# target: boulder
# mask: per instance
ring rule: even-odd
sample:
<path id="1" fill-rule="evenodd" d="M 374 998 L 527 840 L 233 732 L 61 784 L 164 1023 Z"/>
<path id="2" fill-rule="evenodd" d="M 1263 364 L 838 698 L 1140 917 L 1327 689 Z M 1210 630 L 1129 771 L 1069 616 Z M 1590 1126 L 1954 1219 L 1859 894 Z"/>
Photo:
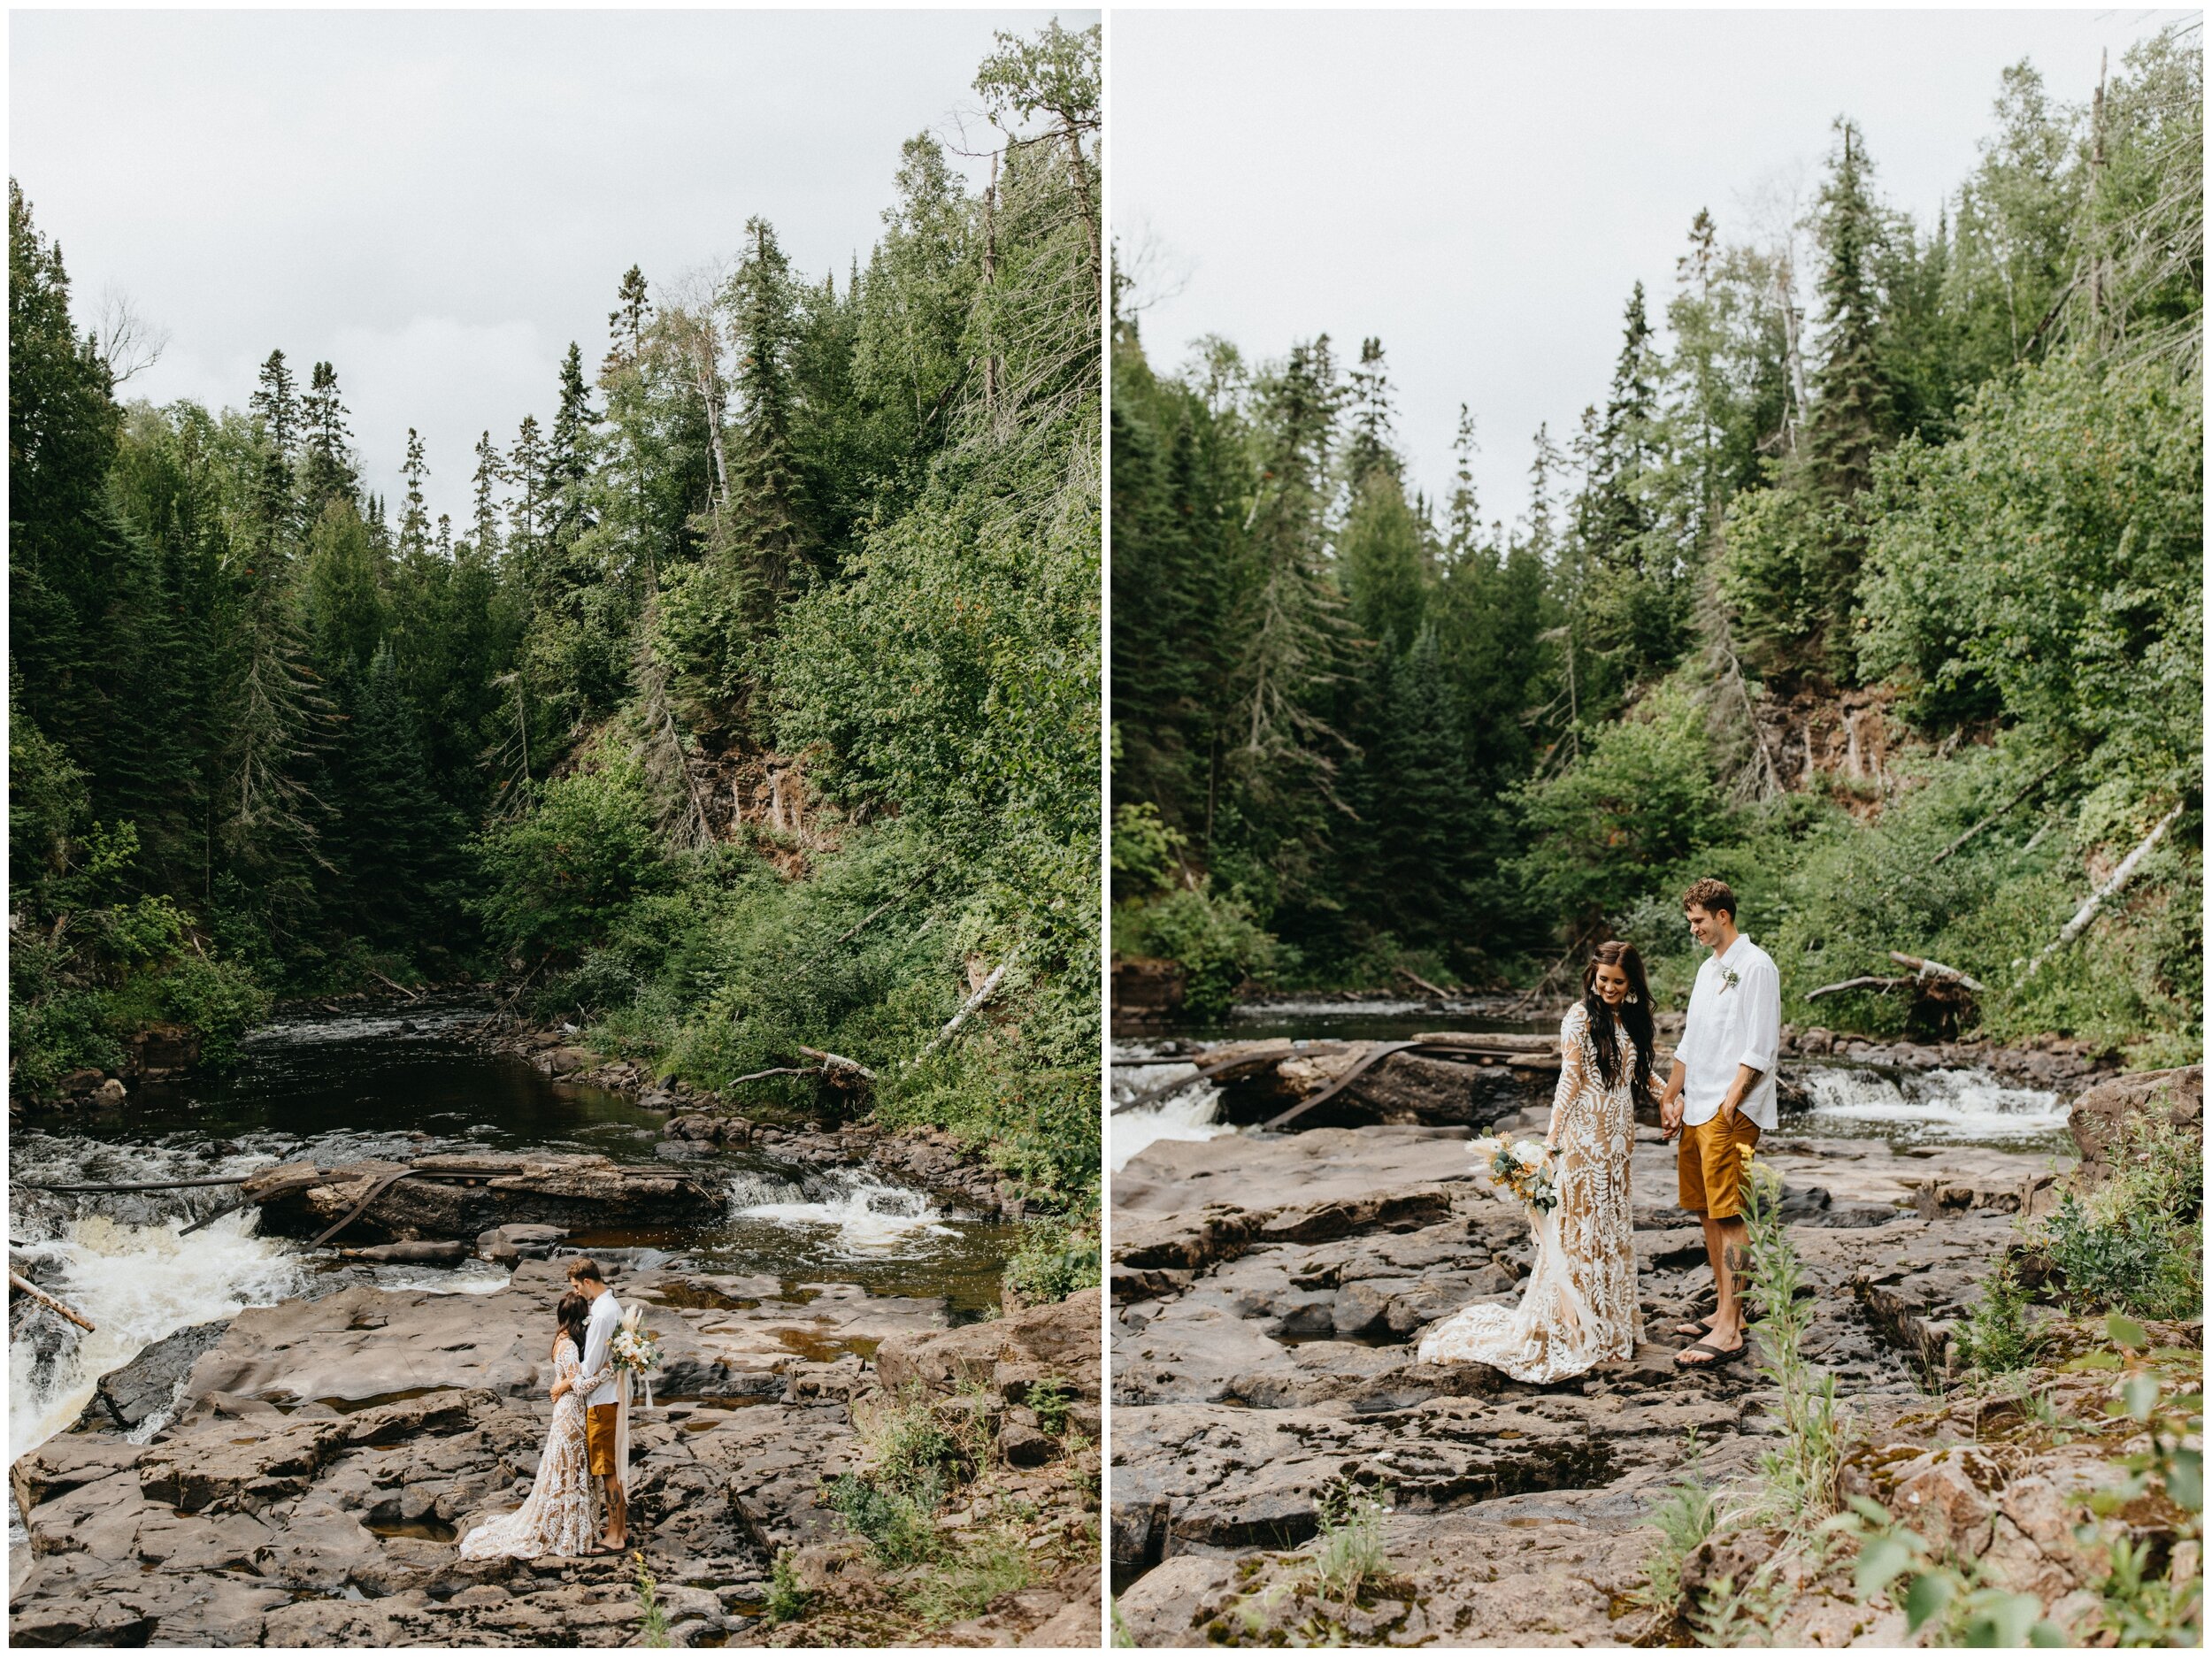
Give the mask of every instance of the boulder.
<path id="1" fill-rule="evenodd" d="M 2073 1102 L 2069 1125 L 2083 1160 L 2075 1179 L 2081 1189 L 2093 1188 L 2110 1176 L 2122 1147 L 2139 1124 L 2165 1125 L 2188 1138 L 2200 1156 L 2203 1144 L 2202 1066 L 2193 1066 L 2125 1075 L 2090 1087 Z"/>
<path id="2" fill-rule="evenodd" d="M 88 1426 L 114 1426 L 126 1431 L 135 1429 L 155 1413 L 172 1408 L 197 1359 L 219 1343 L 231 1320 L 219 1319 L 180 1331 L 144 1348 L 131 1362 L 101 1376 L 81 1422 Z"/>
<path id="3" fill-rule="evenodd" d="M 258 1170 L 242 1185 L 242 1194 L 260 1204 L 265 1228 L 276 1234 L 318 1237 L 369 1197 L 368 1206 L 340 1233 L 349 1245 L 467 1239 L 511 1224 L 555 1226 L 569 1231 L 718 1219 L 726 1208 L 721 1192 L 687 1173 L 664 1167 L 623 1166 L 598 1155 L 447 1155 L 407 1163 L 373 1161 L 325 1171 L 294 1163 Z M 445 1178 L 400 1177 L 412 1166 Z"/>

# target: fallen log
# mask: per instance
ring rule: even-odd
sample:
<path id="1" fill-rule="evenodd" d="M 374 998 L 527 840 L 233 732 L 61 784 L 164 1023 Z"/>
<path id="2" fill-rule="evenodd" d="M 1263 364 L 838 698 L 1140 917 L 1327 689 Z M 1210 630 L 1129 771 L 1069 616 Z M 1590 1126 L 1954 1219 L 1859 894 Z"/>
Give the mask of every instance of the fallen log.
<path id="1" fill-rule="evenodd" d="M 919 1062 L 951 1038 L 966 1020 L 993 995 L 1013 963 L 1014 956 L 1010 955 L 998 964 L 941 1030 L 908 1063 L 910 1067 Z"/>
<path id="2" fill-rule="evenodd" d="M 2029 963 L 2016 983 L 2016 988 L 2023 986 L 2049 956 L 2076 940 L 2092 923 L 2104 901 L 2124 886 L 2145 858 L 2182 814 L 2185 802 L 2173 807 L 2122 862 L 2104 883 L 2091 894 L 2054 940 L 2044 947 Z"/>
<path id="3" fill-rule="evenodd" d="M 859 1062 L 841 1055 L 801 1045 L 799 1051 L 804 1055 L 817 1060 L 822 1071 L 835 1076 L 853 1076 L 870 1081 L 875 1080 L 875 1073 Z"/>
<path id="4" fill-rule="evenodd" d="M 96 1331 L 93 1323 L 73 1309 L 11 1270 L 9 1279 L 12 1293 L 23 1294 L 38 1304 L 59 1316 L 89 1333 Z"/>
<path id="5" fill-rule="evenodd" d="M 1955 984 L 1976 993 L 1985 993 L 1986 986 L 1963 971 L 1933 960 L 1892 950 L 1888 956 L 1893 963 L 1916 969 L 1916 980 L 1924 981 L 1932 980 Z"/>
<path id="6" fill-rule="evenodd" d="M 1403 978 L 1440 1000 L 1449 999 L 1449 993 L 1402 966 L 1393 969 L 1395 975 Z"/>
<path id="7" fill-rule="evenodd" d="M 2043 770 L 1993 812 L 1962 833 L 1933 858 L 1928 867 L 1932 868 L 1943 863 L 1989 828 L 2001 820 L 2025 800 L 2038 787 L 2068 762 L 2062 757 Z"/>
<path id="8" fill-rule="evenodd" d="M 1889 992 L 1911 985 L 1915 980 L 1910 978 L 1886 977 L 1876 975 L 1863 975 L 1817 987 L 1806 993 L 1804 999 L 1809 1002 L 1832 994 L 1863 989 Z"/>
<path id="9" fill-rule="evenodd" d="M 472 1245 L 459 1240 L 406 1242 L 357 1248 L 343 1248 L 337 1251 L 341 1258 L 373 1263 L 454 1264 L 471 1257 Z"/>
<path id="10" fill-rule="evenodd" d="M 411 1002 L 420 999 L 422 992 L 407 988 L 379 971 L 370 968 L 370 975 L 396 992 L 406 996 Z"/>

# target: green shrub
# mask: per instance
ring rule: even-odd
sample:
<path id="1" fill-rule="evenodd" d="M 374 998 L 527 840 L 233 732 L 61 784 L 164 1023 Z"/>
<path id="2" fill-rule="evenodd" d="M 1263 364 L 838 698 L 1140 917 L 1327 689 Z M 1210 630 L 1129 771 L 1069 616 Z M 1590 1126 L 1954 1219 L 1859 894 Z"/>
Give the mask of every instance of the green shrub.
<path id="1" fill-rule="evenodd" d="M 1391 1573 L 1382 1523 L 1391 1509 L 1387 1493 L 1366 1489 L 1348 1476 L 1325 1487 L 1315 1501 L 1320 1543 L 1315 1553 L 1312 1571 L 1317 1591 L 1349 1611 L 1363 1588 Z"/>
<path id="2" fill-rule="evenodd" d="M 1056 1379 L 1049 1378 L 1044 1381 L 1033 1383 L 1025 1389 L 1025 1404 L 1037 1416 L 1041 1431 L 1057 1437 L 1065 1427 L 1069 1417 L 1071 1400 L 1064 1385 Z"/>
<path id="3" fill-rule="evenodd" d="M 2193 1140 L 2164 1124 L 2137 1122 L 2117 1146 L 2111 1173 L 2088 1196 L 2069 1192 L 2046 1223 L 2039 1239 L 2064 1278 L 2066 1297 L 2080 1311 L 2111 1309 L 2158 1318 L 2186 1317 L 2200 1306 L 2202 1255 L 2198 1220 L 2202 1206 L 2202 1166 Z"/>
<path id="4" fill-rule="evenodd" d="M 2045 1344 L 2045 1334 L 2036 1330 L 2028 1311 L 2031 1298 L 2008 1258 L 1986 1285 L 1968 1318 L 1956 1328 L 1955 1336 L 1961 1362 L 1973 1372 L 1985 1377 L 2029 1368 Z"/>
<path id="5" fill-rule="evenodd" d="M 940 1545 L 934 1521 L 934 1500 L 926 1503 L 910 1495 L 887 1489 L 875 1480 L 859 1474 L 842 1474 L 826 1481 L 820 1488 L 824 1505 L 836 1514 L 850 1532 L 866 1543 L 872 1555 L 882 1565 L 896 1567 L 923 1562 L 935 1557 Z"/>
<path id="6" fill-rule="evenodd" d="M 770 1590 L 764 1605 L 764 1613 L 772 1623 L 780 1624 L 794 1620 L 804 1614 L 811 1596 L 800 1582 L 787 1549 L 778 1549 L 772 1565 Z"/>
<path id="7" fill-rule="evenodd" d="M 1786 1523 L 1823 1517 L 1834 1508 L 1847 1429 L 1832 1373 L 1819 1372 L 1804 1358 L 1803 1343 L 1815 1315 L 1815 1300 L 1808 1291 L 1802 1262 L 1778 1213 L 1782 1180 L 1773 1170 L 1754 1161 L 1747 1171 L 1745 1211 L 1750 1260 L 1747 1296 L 1752 1315 L 1749 1333 L 1758 1346 L 1760 1372 L 1775 1384 L 1780 1433 L 1779 1446 L 1761 1454 L 1764 1500 Z"/>
<path id="8" fill-rule="evenodd" d="M 1210 879 L 1202 879 L 1196 886 L 1174 889 L 1156 898 L 1117 904 L 1113 919 L 1113 946 L 1119 955 L 1159 957 L 1178 963 L 1185 973 L 1185 1010 L 1193 1016 L 1211 1017 L 1225 1012 L 1240 983 L 1271 971 L 1279 955 L 1275 940 L 1257 922 L 1248 904 L 1239 895 L 1214 894 Z"/>
<path id="9" fill-rule="evenodd" d="M 1006 1265 L 1003 1281 L 1032 1306 L 1058 1302 L 1079 1289 L 1094 1286 L 1101 1282 L 1100 1243 L 1094 1231 L 1070 1227 L 1051 1219 L 1033 1219 L 1025 1223 L 1023 1240 Z"/>
<path id="10" fill-rule="evenodd" d="M 547 784 L 534 808 L 521 817 L 495 825 L 475 842 L 484 889 L 474 903 L 495 945 L 516 956 L 573 958 L 605 937 L 613 920 L 632 900 L 664 881 L 669 872 L 654 825 L 651 802 L 641 769 L 611 740 L 605 740 L 574 771 Z"/>
<path id="11" fill-rule="evenodd" d="M 1661 1534 L 1658 1543 L 1644 1559 L 1645 1583 L 1630 1595 L 1638 1604 L 1664 1614 L 1671 1622 L 1679 1613 L 1684 1592 L 1681 1571 L 1694 1553 L 1714 1530 L 1718 1514 L 1710 1486 L 1693 1477 L 1676 1484 L 1650 1518 Z"/>
<path id="12" fill-rule="evenodd" d="M 267 991 L 246 967 L 235 962 L 189 955 L 178 958 L 159 978 L 163 1007 L 172 1018 L 192 1028 L 199 1036 L 201 1063 L 217 1069 L 228 1068 L 239 1060 L 239 1038 L 266 1016 L 272 1001 Z"/>

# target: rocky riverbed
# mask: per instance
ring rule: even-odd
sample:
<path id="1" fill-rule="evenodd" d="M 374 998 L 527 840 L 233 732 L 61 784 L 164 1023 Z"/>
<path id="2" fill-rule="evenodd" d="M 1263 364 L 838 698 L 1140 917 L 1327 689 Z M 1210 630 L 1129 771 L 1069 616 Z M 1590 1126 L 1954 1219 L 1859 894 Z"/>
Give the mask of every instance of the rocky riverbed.
<path id="1" fill-rule="evenodd" d="M 1468 1303 L 1515 1298 L 1532 1254 L 1524 1218 L 1471 1176 L 1464 1129 L 1401 1123 L 1274 1135 L 1157 1140 L 1131 1157 L 1113 1181 L 1111 1557 L 1120 1617 L 1140 1645 L 1310 1642 L 1579 1645 L 1627 1643 L 1649 1630 L 1628 1618 L 1655 1534 L 1647 1521 L 1667 1488 L 1688 1473 L 1712 1487 L 1748 1474 L 1778 1431 L 1765 1385 L 1747 1362 L 1695 1376 L 1674 1372 L 1670 1325 L 1693 1314 L 1704 1262 L 1700 1232 L 1674 1202 L 1673 1148 L 1640 1129 L 1633 1167 L 1635 1240 L 1647 1337 L 1633 1356 L 1557 1386 L 1525 1386 L 1485 1367 L 1420 1365 L 1413 1346 L 1425 1325 Z M 1808 1356 L 1831 1374 L 1869 1431 L 1926 1408 L 1925 1382 L 1954 1356 L 1953 1332 L 2015 1236 L 2018 1215 L 2047 1208 L 2073 1159 L 2000 1148 L 1792 1135 L 1786 1124 L 1761 1151 L 1786 1183 L 1784 1213 L 1816 1297 Z M 1390 1580 L 1356 1602 L 1324 1608 L 1311 1591 L 1317 1498 L 1346 1476 L 1393 1494 L 1381 1530 Z M 2101 1088 L 2076 1114 L 2093 1138 L 2137 1105 L 2101 1103 Z M 1543 1113 L 1531 1109 L 1505 1124 L 1539 1132 Z"/>
<path id="2" fill-rule="evenodd" d="M 247 1311 L 163 1342 L 104 1383 L 86 1422 L 18 1463 L 29 1523 L 11 1560 L 11 1642 L 17 1645 L 608 1645 L 636 1643 L 641 1615 L 628 1560 L 460 1561 L 455 1538 L 526 1494 L 548 1422 L 551 1307 L 564 1282 L 558 1258 L 523 1259 L 503 1288 L 467 1295 L 355 1287 Z M 956 1328 L 942 1299 L 873 1295 L 860 1286 L 636 1267 L 611 1271 L 617 1293 L 644 1306 L 664 1349 L 656 1408 L 635 1415 L 633 1524 L 677 1644 L 1095 1644 L 1097 1631 L 1098 1293 Z M 823 1480 L 867 1461 L 867 1412 L 889 1407 L 956 1413 L 989 1446 L 939 1520 L 949 1536 L 993 1530 L 1022 1561 L 1018 1582 L 934 1628 L 823 1506 Z M 169 1390 L 177 1372 L 187 1374 L 174 1419 L 142 1444 L 105 1412 Z M 772 1563 L 782 1554 L 805 1607 L 780 1623 L 767 1615 Z M 1045 1419 L 1029 1406 L 1042 1383 L 1066 1403 Z"/>

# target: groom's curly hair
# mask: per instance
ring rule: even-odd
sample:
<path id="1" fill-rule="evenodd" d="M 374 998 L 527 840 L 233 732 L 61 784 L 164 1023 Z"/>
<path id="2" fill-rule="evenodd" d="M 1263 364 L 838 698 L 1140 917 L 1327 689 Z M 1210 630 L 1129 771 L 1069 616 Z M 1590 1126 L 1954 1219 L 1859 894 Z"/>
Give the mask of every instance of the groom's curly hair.
<path id="1" fill-rule="evenodd" d="M 603 1278 L 598 1264 L 589 1257 L 579 1256 L 570 1262 L 566 1269 L 566 1276 L 570 1281 L 588 1281 L 603 1284 Z"/>
<path id="2" fill-rule="evenodd" d="M 1684 910 L 1695 907 L 1712 914 L 1726 913 L 1733 922 L 1738 911 L 1737 897 L 1726 882 L 1712 877 L 1697 878 L 1682 894 L 1681 901 Z"/>

